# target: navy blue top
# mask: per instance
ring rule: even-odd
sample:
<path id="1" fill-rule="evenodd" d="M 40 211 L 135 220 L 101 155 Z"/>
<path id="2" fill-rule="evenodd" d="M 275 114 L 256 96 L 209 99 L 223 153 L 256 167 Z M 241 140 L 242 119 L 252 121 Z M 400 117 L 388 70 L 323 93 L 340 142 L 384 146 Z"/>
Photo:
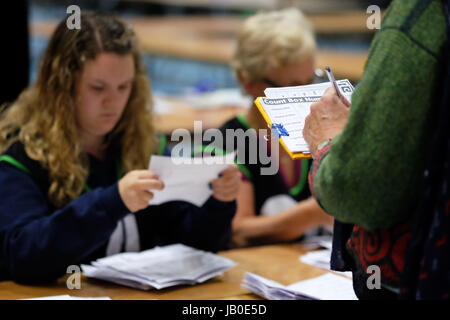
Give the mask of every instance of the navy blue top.
<path id="1" fill-rule="evenodd" d="M 89 156 L 90 175 L 87 181 L 92 190 L 84 193 L 61 209 L 54 209 L 48 201 L 46 194 L 42 188 L 43 183 L 30 174 L 5 161 L 0 161 L 0 280 L 12 280 L 25 283 L 40 283 L 54 280 L 65 274 L 68 266 L 73 264 L 88 263 L 105 255 L 107 243 L 119 220 L 129 213 L 119 194 L 114 163 L 116 159 L 111 156 L 102 161 Z M 135 213 L 142 250 L 156 246 L 174 243 L 183 243 L 203 250 L 216 251 L 225 249 L 231 237 L 231 222 L 236 210 L 236 202 L 221 202 L 211 196 L 201 208 L 186 202 L 176 201 L 150 207 Z M 110 182 L 112 176 L 114 182 Z"/>

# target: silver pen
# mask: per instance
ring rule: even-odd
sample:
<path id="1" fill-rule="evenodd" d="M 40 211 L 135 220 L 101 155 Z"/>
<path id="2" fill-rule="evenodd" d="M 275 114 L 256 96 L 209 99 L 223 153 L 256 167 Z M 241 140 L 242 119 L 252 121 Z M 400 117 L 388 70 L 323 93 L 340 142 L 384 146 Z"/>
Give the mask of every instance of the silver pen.
<path id="1" fill-rule="evenodd" d="M 327 77 L 334 87 L 337 95 L 344 104 L 347 105 L 349 104 L 347 100 L 341 93 L 337 85 L 336 80 L 330 68 L 331 67 L 325 67 L 325 70 L 327 74 Z"/>

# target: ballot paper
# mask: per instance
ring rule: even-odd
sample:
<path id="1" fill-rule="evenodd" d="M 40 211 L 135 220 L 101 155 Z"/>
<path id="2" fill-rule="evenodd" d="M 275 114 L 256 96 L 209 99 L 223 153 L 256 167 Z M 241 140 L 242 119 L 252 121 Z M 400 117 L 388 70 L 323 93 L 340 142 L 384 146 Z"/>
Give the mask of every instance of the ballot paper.
<path id="1" fill-rule="evenodd" d="M 150 160 L 149 169 L 155 173 L 164 184 L 164 190 L 152 190 L 154 197 L 149 203 L 151 205 L 157 205 L 165 202 L 181 200 L 189 202 L 201 207 L 213 193 L 209 185 L 210 182 L 218 177 L 221 171 L 225 170 L 229 165 L 234 163 L 235 152 L 223 156 L 216 156 L 197 158 L 185 158 L 186 162 L 181 158 L 175 158 L 167 156 L 160 156 L 156 155 L 152 156 Z"/>
<path id="2" fill-rule="evenodd" d="M 282 145 L 293 159 L 310 157 L 309 147 L 304 139 L 302 132 L 304 127 L 305 119 L 309 114 L 311 104 L 318 101 L 322 96 L 326 89 L 332 86 L 330 82 L 302 86 L 271 88 L 264 89 L 265 97 L 259 97 L 254 101 L 266 121 L 269 127 L 279 138 Z M 355 89 L 347 79 L 336 82 L 342 95 L 351 103 L 351 97 Z"/>
<path id="3" fill-rule="evenodd" d="M 203 282 L 214 277 L 222 274 L 229 269 L 235 266 L 235 262 L 231 260 L 212 253 L 192 248 L 181 244 L 174 244 L 155 248 L 140 252 L 130 252 L 122 253 L 96 260 L 89 265 L 82 265 L 83 274 L 87 276 L 113 282 L 122 285 L 145 290 L 154 289 L 152 288 L 160 289 L 172 286 L 181 285 L 192 285 Z"/>
<path id="4" fill-rule="evenodd" d="M 299 257 L 299 260 L 304 263 L 311 265 L 331 271 L 330 267 L 331 255 L 331 244 L 326 242 L 322 242 L 322 246 L 325 247 L 329 246 L 328 249 L 313 251 L 307 253 Z M 348 272 L 342 272 L 332 271 L 352 279 L 352 272 L 346 271 Z"/>
<path id="5" fill-rule="evenodd" d="M 330 273 L 314 278 L 294 283 L 290 285 L 286 286 L 274 281 L 252 273 L 245 272 L 242 287 L 260 296 L 270 300 L 358 300 L 353 289 L 352 280 L 341 276 Z"/>

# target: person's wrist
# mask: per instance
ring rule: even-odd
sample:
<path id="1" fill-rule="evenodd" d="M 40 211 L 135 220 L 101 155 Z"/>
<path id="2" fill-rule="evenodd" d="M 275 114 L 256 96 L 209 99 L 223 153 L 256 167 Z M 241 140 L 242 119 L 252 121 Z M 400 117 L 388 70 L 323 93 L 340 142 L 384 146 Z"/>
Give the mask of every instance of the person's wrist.
<path id="1" fill-rule="evenodd" d="M 331 143 L 332 139 L 330 138 L 324 140 L 320 143 L 319 144 L 317 148 L 317 152 L 318 151 L 322 149 Z"/>
<path id="2" fill-rule="evenodd" d="M 327 138 L 329 139 L 321 140 L 321 141 L 317 146 L 317 147 L 311 154 L 313 161 L 315 158 L 315 154 L 322 149 L 329 145 L 332 139 L 331 138 Z"/>

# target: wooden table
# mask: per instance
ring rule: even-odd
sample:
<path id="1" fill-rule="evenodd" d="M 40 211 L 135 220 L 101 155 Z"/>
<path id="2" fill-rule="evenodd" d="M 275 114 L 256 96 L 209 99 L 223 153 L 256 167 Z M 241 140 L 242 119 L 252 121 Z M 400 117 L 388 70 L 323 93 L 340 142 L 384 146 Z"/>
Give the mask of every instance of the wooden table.
<path id="1" fill-rule="evenodd" d="M 286 285 L 299 281 L 319 276 L 329 271 L 305 264 L 299 261 L 299 256 L 309 251 L 299 244 L 288 244 L 284 245 L 274 245 L 231 250 L 220 252 L 220 255 L 229 258 L 238 263 L 237 266 L 224 273 L 224 275 L 213 278 L 204 283 L 193 286 L 180 286 L 158 290 L 142 291 L 99 280 L 81 277 L 81 289 L 69 290 L 66 285 L 66 276 L 51 285 L 37 285 L 33 286 L 23 285 L 10 281 L 0 282 L 0 300 L 9 300 L 60 295 L 67 295 L 83 297 L 94 297 L 107 296 L 114 300 L 146 300 L 150 299 L 171 300 L 256 300 L 260 298 L 240 286 L 243 276 L 246 271 L 255 273 Z"/>

